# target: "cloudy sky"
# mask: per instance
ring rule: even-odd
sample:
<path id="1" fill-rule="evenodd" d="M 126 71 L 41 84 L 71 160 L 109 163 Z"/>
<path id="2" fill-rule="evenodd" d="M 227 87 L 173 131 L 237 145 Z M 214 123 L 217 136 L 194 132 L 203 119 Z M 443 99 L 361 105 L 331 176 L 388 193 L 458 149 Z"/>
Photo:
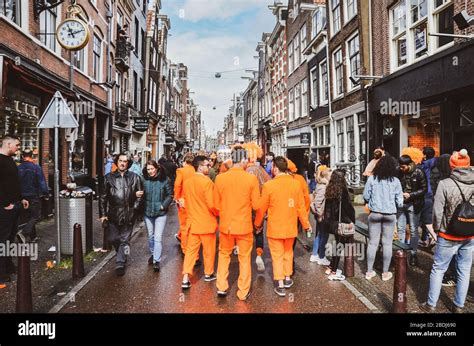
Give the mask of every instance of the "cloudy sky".
<path id="1" fill-rule="evenodd" d="M 274 0 L 162 0 L 163 7 L 161 13 L 169 16 L 171 20 L 171 35 L 168 42 L 168 57 L 175 63 L 181 62 L 188 66 L 189 75 L 188 87 L 194 92 L 191 96 L 199 106 L 202 112 L 207 134 L 213 134 L 222 128 L 234 93 L 245 91 L 249 81 L 240 78 L 245 75 L 252 76 L 245 73 L 243 69 L 257 69 L 258 65 L 256 47 L 261 38 L 263 32 L 272 32 L 275 23 L 275 19 L 268 7 Z M 240 70 L 224 73 L 219 80 L 214 77 L 215 73 L 221 71 Z"/>

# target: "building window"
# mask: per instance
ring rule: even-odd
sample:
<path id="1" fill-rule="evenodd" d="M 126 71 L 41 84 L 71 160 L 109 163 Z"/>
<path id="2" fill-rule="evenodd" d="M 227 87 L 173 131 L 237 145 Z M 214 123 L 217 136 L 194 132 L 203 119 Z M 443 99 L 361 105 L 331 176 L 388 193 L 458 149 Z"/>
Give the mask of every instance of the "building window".
<path id="1" fill-rule="evenodd" d="M 328 145 L 329 145 L 331 141 L 330 126 L 331 125 L 325 125 L 325 134 L 326 132 L 325 139 L 325 144 Z"/>
<path id="2" fill-rule="evenodd" d="M 346 0 L 346 6 L 345 11 L 346 15 L 346 19 L 345 21 L 347 22 L 353 18 L 357 13 L 357 1 L 355 0 Z"/>
<path id="3" fill-rule="evenodd" d="M 86 48 L 81 49 L 81 50 L 74 52 L 74 66 L 80 70 L 84 72 L 86 72 L 85 69 L 85 54 Z"/>
<path id="4" fill-rule="evenodd" d="M 356 161 L 355 152 L 355 145 L 354 124 L 354 116 L 350 116 L 346 118 L 347 135 L 348 149 L 348 159 L 351 163 L 352 162 Z"/>
<path id="5" fill-rule="evenodd" d="M 333 35 L 339 31 L 341 27 L 341 17 L 340 4 L 340 0 L 331 0 L 331 4 L 332 22 L 332 29 L 333 29 L 332 33 Z"/>
<path id="6" fill-rule="evenodd" d="M 329 90 L 328 85 L 328 77 L 327 62 L 325 61 L 320 64 L 320 69 L 319 67 L 320 73 L 320 84 L 319 88 L 320 92 L 320 96 L 321 104 L 324 104 L 328 102 L 329 95 L 328 94 Z"/>
<path id="7" fill-rule="evenodd" d="M 144 30 L 142 28 L 141 33 L 141 56 L 141 60 L 144 65 L 145 61 L 145 55 L 146 51 L 145 46 L 146 48 L 146 41 L 145 43 L 146 38 Z"/>
<path id="8" fill-rule="evenodd" d="M 293 42 L 291 41 L 288 46 L 288 53 L 289 59 L 288 57 L 289 65 L 289 73 L 291 74 L 294 70 L 294 57 Z"/>
<path id="9" fill-rule="evenodd" d="M 359 46 L 359 36 L 357 35 L 348 41 L 347 48 L 349 56 L 349 77 L 351 76 L 360 75 L 361 71 L 360 53 Z M 357 85 L 350 81 L 349 82 L 351 86 L 350 90 L 351 89 L 355 88 Z"/>
<path id="10" fill-rule="evenodd" d="M 102 39 L 96 34 L 94 35 L 93 46 L 93 77 L 96 81 L 100 81 L 102 76 L 101 75 L 102 53 Z"/>
<path id="11" fill-rule="evenodd" d="M 318 86 L 319 80 L 318 76 L 319 72 L 317 68 L 314 68 L 311 72 L 311 106 L 316 107 L 318 104 Z"/>
<path id="12" fill-rule="evenodd" d="M 134 24 L 134 42 L 135 44 L 134 51 L 137 57 L 139 56 L 139 48 L 140 40 L 139 36 L 140 34 L 138 18 L 135 17 Z"/>
<path id="13" fill-rule="evenodd" d="M 134 109 L 138 109 L 138 77 L 136 72 L 133 72 L 133 82 L 132 80 L 133 86 L 133 106 L 136 108 Z"/>
<path id="14" fill-rule="evenodd" d="M 319 141 L 319 146 L 324 146 L 325 142 L 324 141 L 324 126 L 322 126 L 318 128 L 319 135 L 318 133 Z"/>
<path id="15" fill-rule="evenodd" d="M 39 20 L 40 22 L 40 40 L 45 46 L 54 51 L 56 50 L 56 39 L 55 35 L 57 23 L 57 7 L 53 8 L 41 12 Z"/>
<path id="16" fill-rule="evenodd" d="M 19 25 L 21 25 L 21 0 L 0 0 L 0 14 L 4 15 L 5 17 Z"/>
<path id="17" fill-rule="evenodd" d="M 342 52 L 342 48 L 340 48 L 334 53 L 333 58 L 334 63 L 335 79 L 335 95 L 336 97 L 342 95 L 344 90 L 343 89 L 343 63 Z"/>
<path id="18" fill-rule="evenodd" d="M 428 47 L 427 26 L 427 21 L 424 21 L 412 29 L 413 33 L 415 56 L 415 58 L 419 58 L 420 57 L 428 51 Z"/>
<path id="19" fill-rule="evenodd" d="M 307 79 L 304 79 L 301 84 L 301 105 L 302 109 L 301 116 L 304 117 L 308 115 L 308 101 L 307 82 L 308 82 Z"/>
<path id="20" fill-rule="evenodd" d="M 115 88 L 116 86 L 115 95 L 115 99 L 116 103 L 120 103 L 122 99 L 121 88 L 121 82 L 122 76 L 120 72 L 116 72 L 116 78 L 115 76 L 116 83 Z"/>
<path id="21" fill-rule="evenodd" d="M 325 8 L 318 7 L 313 14 L 312 21 L 312 33 L 311 37 L 312 39 L 316 37 L 323 29 L 326 25 L 326 12 Z"/>
<path id="22" fill-rule="evenodd" d="M 447 7 L 442 9 L 436 16 L 435 22 L 436 28 L 438 33 L 450 34 L 454 34 L 454 24 L 453 20 L 454 12 L 454 5 L 452 4 Z M 438 47 L 441 47 L 452 42 L 453 42 L 454 38 L 452 37 L 438 37 Z M 437 7 L 445 4 L 450 1 L 443 0 L 435 0 Z"/>
<path id="23" fill-rule="evenodd" d="M 303 52 L 307 45 L 307 29 L 306 24 L 304 24 L 300 32 L 301 50 L 300 48 L 301 56 L 300 60 L 301 62 L 305 61 L 306 57 L 303 53 Z"/>
<path id="24" fill-rule="evenodd" d="M 295 112 L 294 95 L 294 89 L 291 89 L 289 92 L 289 121 L 293 121 L 294 120 Z"/>
<path id="25" fill-rule="evenodd" d="M 411 0 L 410 13 L 411 11 L 411 23 L 415 23 L 422 19 L 426 17 L 428 13 L 427 8 L 427 0 Z"/>
<path id="26" fill-rule="evenodd" d="M 300 63 L 300 37 L 298 33 L 293 40 L 294 46 L 294 66 L 295 70 L 299 67 Z"/>
<path id="27" fill-rule="evenodd" d="M 301 89 L 300 84 L 297 84 L 294 89 L 295 91 L 295 119 L 298 119 L 301 115 Z"/>
<path id="28" fill-rule="evenodd" d="M 337 134 L 338 154 L 339 158 L 338 156 L 340 162 L 344 162 L 344 148 L 345 144 L 344 135 L 344 120 L 342 119 L 337 121 L 336 126 Z"/>

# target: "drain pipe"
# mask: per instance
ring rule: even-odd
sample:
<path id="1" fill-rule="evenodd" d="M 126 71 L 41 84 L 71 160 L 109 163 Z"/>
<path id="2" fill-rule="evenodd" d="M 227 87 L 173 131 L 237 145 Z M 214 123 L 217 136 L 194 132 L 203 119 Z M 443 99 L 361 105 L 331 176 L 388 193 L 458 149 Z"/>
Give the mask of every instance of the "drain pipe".
<path id="1" fill-rule="evenodd" d="M 327 73 L 328 79 L 327 77 L 328 99 L 328 110 L 330 122 L 330 134 L 331 138 L 330 153 L 330 162 L 329 164 L 331 168 L 334 165 L 330 164 L 335 162 L 335 128 L 334 119 L 332 113 L 332 107 L 331 86 L 331 82 L 330 63 L 329 46 L 328 33 L 326 29 L 320 33 L 325 37 L 324 41 L 326 48 L 326 59 Z"/>

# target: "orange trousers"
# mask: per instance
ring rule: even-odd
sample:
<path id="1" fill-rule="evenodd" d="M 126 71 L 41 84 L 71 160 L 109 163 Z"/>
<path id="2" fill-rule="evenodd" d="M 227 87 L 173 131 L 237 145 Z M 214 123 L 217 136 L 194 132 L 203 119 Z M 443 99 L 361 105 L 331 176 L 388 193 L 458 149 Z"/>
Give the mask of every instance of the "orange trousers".
<path id="1" fill-rule="evenodd" d="M 189 233 L 188 239 L 187 252 L 186 250 L 183 266 L 183 275 L 186 274 L 192 275 L 195 263 L 198 258 L 200 247 L 202 243 L 203 249 L 203 253 L 204 271 L 205 275 L 210 275 L 214 273 L 214 268 L 216 249 L 216 233 L 208 234 L 195 234 Z"/>
<path id="2" fill-rule="evenodd" d="M 182 251 L 185 255 L 186 252 L 186 248 L 188 239 L 188 231 L 186 230 L 187 212 L 185 208 L 178 207 L 178 215 L 179 225 L 178 238 L 180 238 L 181 242 L 181 247 Z"/>
<path id="3" fill-rule="evenodd" d="M 253 246 L 253 233 L 242 235 L 237 235 L 223 234 L 221 231 L 219 238 L 219 250 L 217 276 L 217 280 L 216 285 L 218 290 L 223 291 L 227 291 L 229 287 L 228 281 L 229 271 L 229 267 L 235 242 L 238 248 L 239 269 L 238 288 L 237 296 L 240 300 L 244 300 L 251 288 L 251 254 Z"/>
<path id="4" fill-rule="evenodd" d="M 272 238 L 268 238 L 268 243 L 271 255 L 272 260 L 273 272 L 274 280 L 284 280 L 286 276 L 291 276 L 293 271 L 293 245 L 295 241 L 295 238 L 279 239 Z"/>

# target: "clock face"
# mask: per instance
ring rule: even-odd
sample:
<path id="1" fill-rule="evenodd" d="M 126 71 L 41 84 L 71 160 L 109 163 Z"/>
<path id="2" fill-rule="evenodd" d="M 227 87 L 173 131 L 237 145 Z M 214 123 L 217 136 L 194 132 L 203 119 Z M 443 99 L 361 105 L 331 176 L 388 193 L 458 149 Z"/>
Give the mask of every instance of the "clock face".
<path id="1" fill-rule="evenodd" d="M 89 32 L 87 24 L 82 21 L 75 18 L 70 18 L 72 19 L 67 19 L 59 25 L 56 34 L 58 41 L 63 48 L 70 50 L 79 50 L 85 47 L 89 40 Z"/>

